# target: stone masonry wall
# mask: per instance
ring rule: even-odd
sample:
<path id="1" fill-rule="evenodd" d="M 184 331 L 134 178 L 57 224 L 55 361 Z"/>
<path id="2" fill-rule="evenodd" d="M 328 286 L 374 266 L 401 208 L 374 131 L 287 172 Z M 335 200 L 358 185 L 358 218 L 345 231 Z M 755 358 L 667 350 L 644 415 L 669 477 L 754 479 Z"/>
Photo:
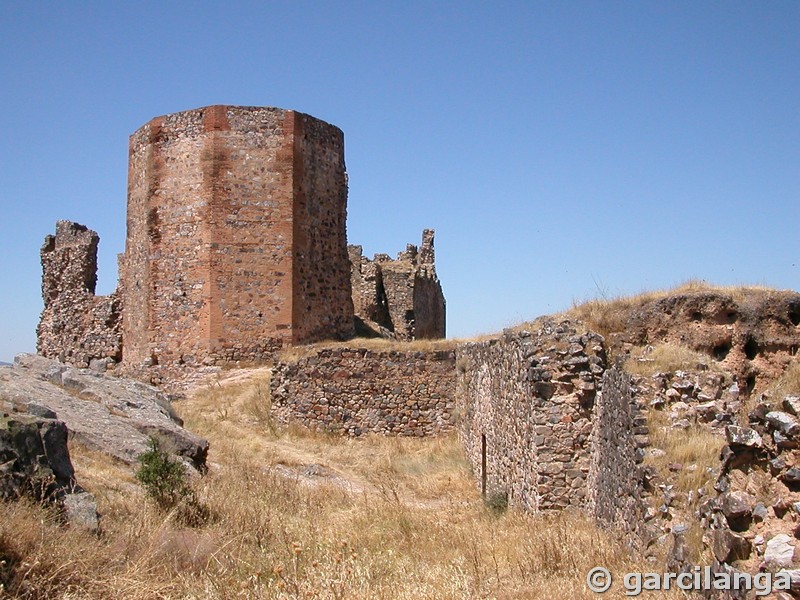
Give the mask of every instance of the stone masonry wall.
<path id="1" fill-rule="evenodd" d="M 640 394 L 636 394 L 629 375 L 615 366 L 605 372 L 602 383 L 602 389 L 596 401 L 592 420 L 591 457 L 588 478 L 588 511 L 600 522 L 617 528 L 627 534 L 631 545 L 640 545 L 640 540 L 648 538 L 644 531 L 646 521 L 645 514 L 647 508 L 646 497 L 648 493 L 644 488 L 645 475 L 643 466 L 644 450 L 649 444 L 646 407 Z"/>
<path id="2" fill-rule="evenodd" d="M 601 336 L 585 329 L 580 323 L 547 319 L 536 322 L 530 331 L 508 331 L 496 339 L 457 346 L 457 409 L 459 413 L 459 433 L 484 495 L 489 499 L 506 498 L 510 504 L 534 512 L 577 507 L 592 515 L 599 523 L 621 529 L 633 548 L 652 538 L 646 514 L 648 505 L 647 472 L 643 464 L 644 450 L 649 444 L 645 398 L 632 384 L 630 376 L 617 367 L 606 369 L 605 341 Z"/>
<path id="3" fill-rule="evenodd" d="M 42 291 L 44 307 L 37 330 L 37 349 L 40 354 L 79 366 L 86 367 L 93 363 L 118 362 L 121 357 L 121 304 L 117 293 L 107 296 L 95 296 L 99 235 L 85 226 L 69 221 L 57 221 L 55 235 L 47 235 L 41 251 L 41 260 L 43 268 Z"/>
<path id="4" fill-rule="evenodd" d="M 191 374 L 226 363 L 270 361 L 281 347 L 324 340 L 345 340 L 364 330 L 399 339 L 434 338 L 445 336 L 445 302 L 434 265 L 433 230 L 424 230 L 421 250 L 411 245 L 393 261 L 383 254 L 373 262 L 362 258 L 360 248 L 346 246 L 347 179 L 342 130 L 296 111 L 266 107 L 209 106 L 154 118 L 130 136 L 126 247 L 118 258 L 120 279 L 116 292 L 108 297 L 94 297 L 98 235 L 77 224 L 59 225 L 59 234 L 48 237 L 42 250 L 44 310 L 39 328 L 39 348 L 43 354 L 84 366 L 93 360 L 121 362 L 120 373 L 168 386 Z"/>
<path id="5" fill-rule="evenodd" d="M 242 360 L 256 361 L 268 358 L 282 345 L 350 336 L 353 329 L 345 230 L 346 184 L 341 130 L 309 116 L 274 108 L 214 106 L 154 118 L 130 137 L 128 232 L 121 274 L 123 298 L 127 307 L 123 322 L 125 367 L 134 368 L 155 365 L 178 367 Z"/>
<path id="6" fill-rule="evenodd" d="M 423 232 L 421 248 L 411 244 L 393 260 L 387 254 L 376 254 L 373 261 L 363 257 L 361 246 L 348 246 L 351 268 L 351 283 L 355 313 L 366 324 L 380 331 L 385 331 L 400 340 L 445 338 L 445 301 L 440 282 L 435 270 L 434 231 L 426 228 Z"/>
<path id="7" fill-rule="evenodd" d="M 376 351 L 356 347 L 321 349 L 312 355 L 295 361 L 282 361 L 274 366 L 271 383 L 272 412 L 280 423 L 298 422 L 310 427 L 338 431 L 354 436 L 369 433 L 391 434 L 409 436 L 426 436 L 448 432 L 454 428 L 455 359 L 453 350 L 423 351 L 402 350 Z"/>
<path id="8" fill-rule="evenodd" d="M 484 494 L 489 498 L 506 497 L 509 503 L 531 511 L 557 510 L 569 507 L 585 507 L 590 460 L 591 420 L 595 399 L 605 367 L 605 352 L 602 337 L 573 322 L 541 321 L 532 331 L 507 331 L 498 339 L 462 344 L 457 349 L 457 408 L 460 414 L 459 431 L 469 459 Z"/>
<path id="9" fill-rule="evenodd" d="M 293 318 L 292 325 L 292 343 L 304 343 L 324 339 L 348 339 L 354 334 L 353 309 L 350 285 L 351 268 L 348 256 L 346 232 L 347 178 L 344 159 L 344 140 L 341 130 L 307 115 L 293 112 L 294 157 L 293 258 L 294 276 Z"/>

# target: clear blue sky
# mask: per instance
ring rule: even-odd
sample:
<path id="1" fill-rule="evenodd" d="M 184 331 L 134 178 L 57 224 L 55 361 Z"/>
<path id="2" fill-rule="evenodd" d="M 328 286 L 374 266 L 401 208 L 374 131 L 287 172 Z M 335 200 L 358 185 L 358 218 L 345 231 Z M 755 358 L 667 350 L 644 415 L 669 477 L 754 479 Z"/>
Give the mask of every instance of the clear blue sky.
<path id="1" fill-rule="evenodd" d="M 348 237 L 367 251 L 395 253 L 418 241 L 423 227 L 435 227 L 438 268 L 447 299 L 449 335 L 462 336 L 491 331 L 602 294 L 614 295 L 670 286 L 696 276 L 720 284 L 759 283 L 792 290 L 800 287 L 800 1 L 709 2 L 307 2 L 3 2 L 0 6 L 0 128 L 0 361 L 35 348 L 35 329 L 41 309 L 39 247 L 58 219 L 73 219 L 100 232 L 99 293 L 109 293 L 116 286 L 116 255 L 124 246 L 128 135 L 154 116 L 212 104 L 269 105 L 307 112 L 344 129 L 350 183 Z"/>

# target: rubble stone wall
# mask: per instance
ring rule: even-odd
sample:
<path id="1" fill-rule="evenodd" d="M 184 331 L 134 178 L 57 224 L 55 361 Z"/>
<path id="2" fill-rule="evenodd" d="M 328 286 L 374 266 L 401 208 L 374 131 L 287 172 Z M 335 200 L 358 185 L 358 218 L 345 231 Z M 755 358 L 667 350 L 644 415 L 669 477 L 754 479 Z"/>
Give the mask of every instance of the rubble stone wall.
<path id="1" fill-rule="evenodd" d="M 95 296 L 97 273 L 97 251 L 99 240 L 97 233 L 81 225 L 68 221 L 57 221 L 56 234 L 46 236 L 40 255 L 43 268 L 42 291 L 44 306 L 37 332 L 37 350 L 42 355 L 86 367 L 94 360 L 102 361 L 109 360 L 118 361 L 121 357 L 121 304 L 117 293 L 107 296 Z"/>
<path id="2" fill-rule="evenodd" d="M 362 258 L 360 246 L 347 247 L 346 232 L 347 173 L 345 169 L 343 132 L 332 125 L 298 112 L 267 107 L 210 106 L 154 118 L 130 136 L 126 247 L 118 259 L 120 276 L 117 291 L 109 297 L 94 297 L 98 235 L 78 224 L 63 222 L 56 236 L 48 236 L 42 249 L 44 310 L 39 328 L 39 352 L 83 367 L 98 358 L 104 365 L 119 361 L 122 374 L 177 388 L 185 377 L 229 363 L 256 363 L 271 360 L 282 346 L 351 338 L 358 332 L 402 339 L 445 337 L 445 303 L 434 265 L 433 230 L 424 230 L 422 250 L 412 245 L 394 261 L 384 254 L 374 262 Z M 384 272 L 379 263 L 390 263 Z"/>
<path id="3" fill-rule="evenodd" d="M 280 423 L 298 422 L 309 427 L 341 432 L 353 436 L 369 433 L 377 433 L 410 436 L 427 436 L 445 433 L 453 429 L 455 421 L 455 359 L 453 350 L 420 351 L 404 350 L 378 351 L 355 347 L 320 349 L 313 355 L 294 361 L 281 361 L 274 367 L 271 382 L 272 412 Z"/>
<path id="4" fill-rule="evenodd" d="M 294 274 L 292 340 L 294 344 L 311 342 L 323 339 L 348 339 L 354 335 L 353 307 L 350 284 L 351 268 L 348 255 L 346 232 L 347 179 L 344 158 L 344 139 L 341 130 L 305 114 L 293 113 L 294 155 L 293 169 L 294 177 L 293 235 L 294 245 L 293 260 Z"/>
<path id="5" fill-rule="evenodd" d="M 602 383 L 602 390 L 596 399 L 592 421 L 591 454 L 587 491 L 588 511 L 600 522 L 615 527 L 628 534 L 629 540 L 635 546 L 644 538 L 645 514 L 646 510 L 643 467 L 644 451 L 649 442 L 645 400 L 634 391 L 630 377 L 621 369 L 614 367 L 606 371 Z"/>
<path id="6" fill-rule="evenodd" d="M 459 414 L 459 433 L 483 493 L 489 499 L 503 497 L 510 504 L 532 511 L 560 510 L 569 507 L 585 507 L 587 499 L 587 481 L 590 464 L 592 417 L 595 399 L 605 367 L 605 352 L 602 337 L 568 321 L 543 321 L 534 331 L 507 331 L 498 339 L 462 344 L 457 349 L 457 407 Z"/>
<path id="7" fill-rule="evenodd" d="M 214 106 L 155 118 L 131 136 L 128 211 L 128 233 L 122 278 L 126 304 L 139 309 L 124 313 L 125 363 L 134 367 L 150 361 L 159 364 L 193 364 L 267 359 L 280 345 L 349 336 L 353 329 L 345 235 L 346 187 L 343 152 L 343 135 L 339 129 L 303 114 L 272 108 Z"/>

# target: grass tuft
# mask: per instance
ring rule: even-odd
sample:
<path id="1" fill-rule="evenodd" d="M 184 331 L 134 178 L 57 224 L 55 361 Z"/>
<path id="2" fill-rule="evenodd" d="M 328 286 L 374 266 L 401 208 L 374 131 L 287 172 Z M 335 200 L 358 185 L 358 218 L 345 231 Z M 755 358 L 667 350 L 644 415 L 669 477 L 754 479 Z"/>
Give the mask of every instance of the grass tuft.
<path id="1" fill-rule="evenodd" d="M 780 401 L 788 395 L 800 396 L 800 358 L 794 357 L 781 376 L 769 385 L 766 390 L 767 396 Z"/>
<path id="2" fill-rule="evenodd" d="M 664 456 L 647 458 L 647 462 L 654 465 L 661 473 L 664 479 L 674 479 L 677 491 L 688 494 L 691 490 L 696 493 L 698 489 L 705 487 L 707 492 L 711 491 L 710 487 L 715 479 L 720 465 L 720 453 L 726 441 L 723 436 L 699 425 L 694 425 L 688 429 L 674 429 L 669 426 L 669 418 L 662 410 L 651 408 L 648 417 L 651 447 L 658 448 L 665 452 Z M 668 466 L 672 464 L 679 464 L 683 466 L 676 476 L 668 474 Z"/>

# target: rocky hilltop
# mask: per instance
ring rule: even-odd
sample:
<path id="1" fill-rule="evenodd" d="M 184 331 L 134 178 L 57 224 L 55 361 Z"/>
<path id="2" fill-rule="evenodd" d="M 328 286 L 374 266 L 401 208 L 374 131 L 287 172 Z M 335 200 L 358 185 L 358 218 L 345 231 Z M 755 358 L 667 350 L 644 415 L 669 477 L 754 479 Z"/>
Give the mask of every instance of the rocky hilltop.
<path id="1" fill-rule="evenodd" d="M 710 286 L 702 282 L 691 282 L 673 290 L 648 293 L 628 298 L 591 301 L 577 306 L 566 314 L 584 321 L 589 327 L 605 336 L 612 354 L 627 355 L 647 345 L 672 344 L 688 348 L 704 354 L 722 369 L 734 375 L 741 388 L 762 389 L 782 373 L 797 353 L 800 321 L 800 294 L 792 291 L 780 291 L 762 288 L 726 288 Z"/>
<path id="2" fill-rule="evenodd" d="M 694 284 L 667 292 L 586 304 L 476 340 L 442 342 L 369 340 L 317 344 L 278 353 L 273 366 L 253 371 L 233 369 L 225 375 L 236 383 L 215 382 L 198 389 L 180 406 L 195 428 L 222 449 L 213 462 L 220 468 L 207 479 L 205 497 L 212 499 L 219 481 L 254 487 L 228 493 L 216 511 L 245 511 L 248 526 L 269 521 L 272 508 L 258 499 L 269 488 L 271 501 L 293 486 L 333 485 L 325 501 L 291 498 L 291 511 L 317 507 L 303 518 L 314 521 L 324 504 L 326 520 L 341 510 L 324 502 L 342 502 L 353 510 L 352 497 L 381 496 L 406 512 L 447 504 L 460 520 L 473 519 L 478 530 L 483 517 L 465 516 L 459 504 L 518 515 L 584 515 L 600 529 L 591 535 L 612 535 L 644 561 L 637 570 L 689 571 L 706 565 L 714 575 L 781 573 L 800 593 L 800 561 L 794 558 L 800 535 L 800 332 L 800 293 L 757 289 L 724 289 Z M 92 369 L 80 369 L 34 355 L 20 355 L 13 366 L 0 369 L 0 397 L 9 422 L 34 419 L 43 449 L 26 465 L 49 460 L 50 431 L 62 431 L 130 466 L 152 436 L 198 470 L 204 468 L 209 443 L 183 428 L 168 396 L 156 387 Z M 471 480 L 472 489 L 448 490 L 447 496 L 409 500 L 410 493 L 396 483 L 405 463 L 425 472 L 409 454 L 390 461 L 390 470 L 373 486 L 370 474 L 353 475 L 352 452 L 365 452 L 372 472 L 383 469 L 379 438 L 391 436 L 395 450 L 412 441 L 442 449 L 455 429 L 460 474 L 448 473 L 448 480 Z M 484 573 L 466 588 L 474 597 L 498 591 Z M 56 460 L 49 469 L 68 486 L 69 470 Z M 372 503 L 360 523 L 380 529 Z M 258 595 L 259 578 L 238 584 Z M 308 544 L 326 548 L 329 541 L 308 540 Z M 254 484 L 265 472 L 276 479 Z M 302 555 L 305 547 L 291 546 L 294 557 Z M 717 598 L 741 598 L 746 595 L 717 594 Z M 427 520 L 425 527 L 446 536 Z"/>

